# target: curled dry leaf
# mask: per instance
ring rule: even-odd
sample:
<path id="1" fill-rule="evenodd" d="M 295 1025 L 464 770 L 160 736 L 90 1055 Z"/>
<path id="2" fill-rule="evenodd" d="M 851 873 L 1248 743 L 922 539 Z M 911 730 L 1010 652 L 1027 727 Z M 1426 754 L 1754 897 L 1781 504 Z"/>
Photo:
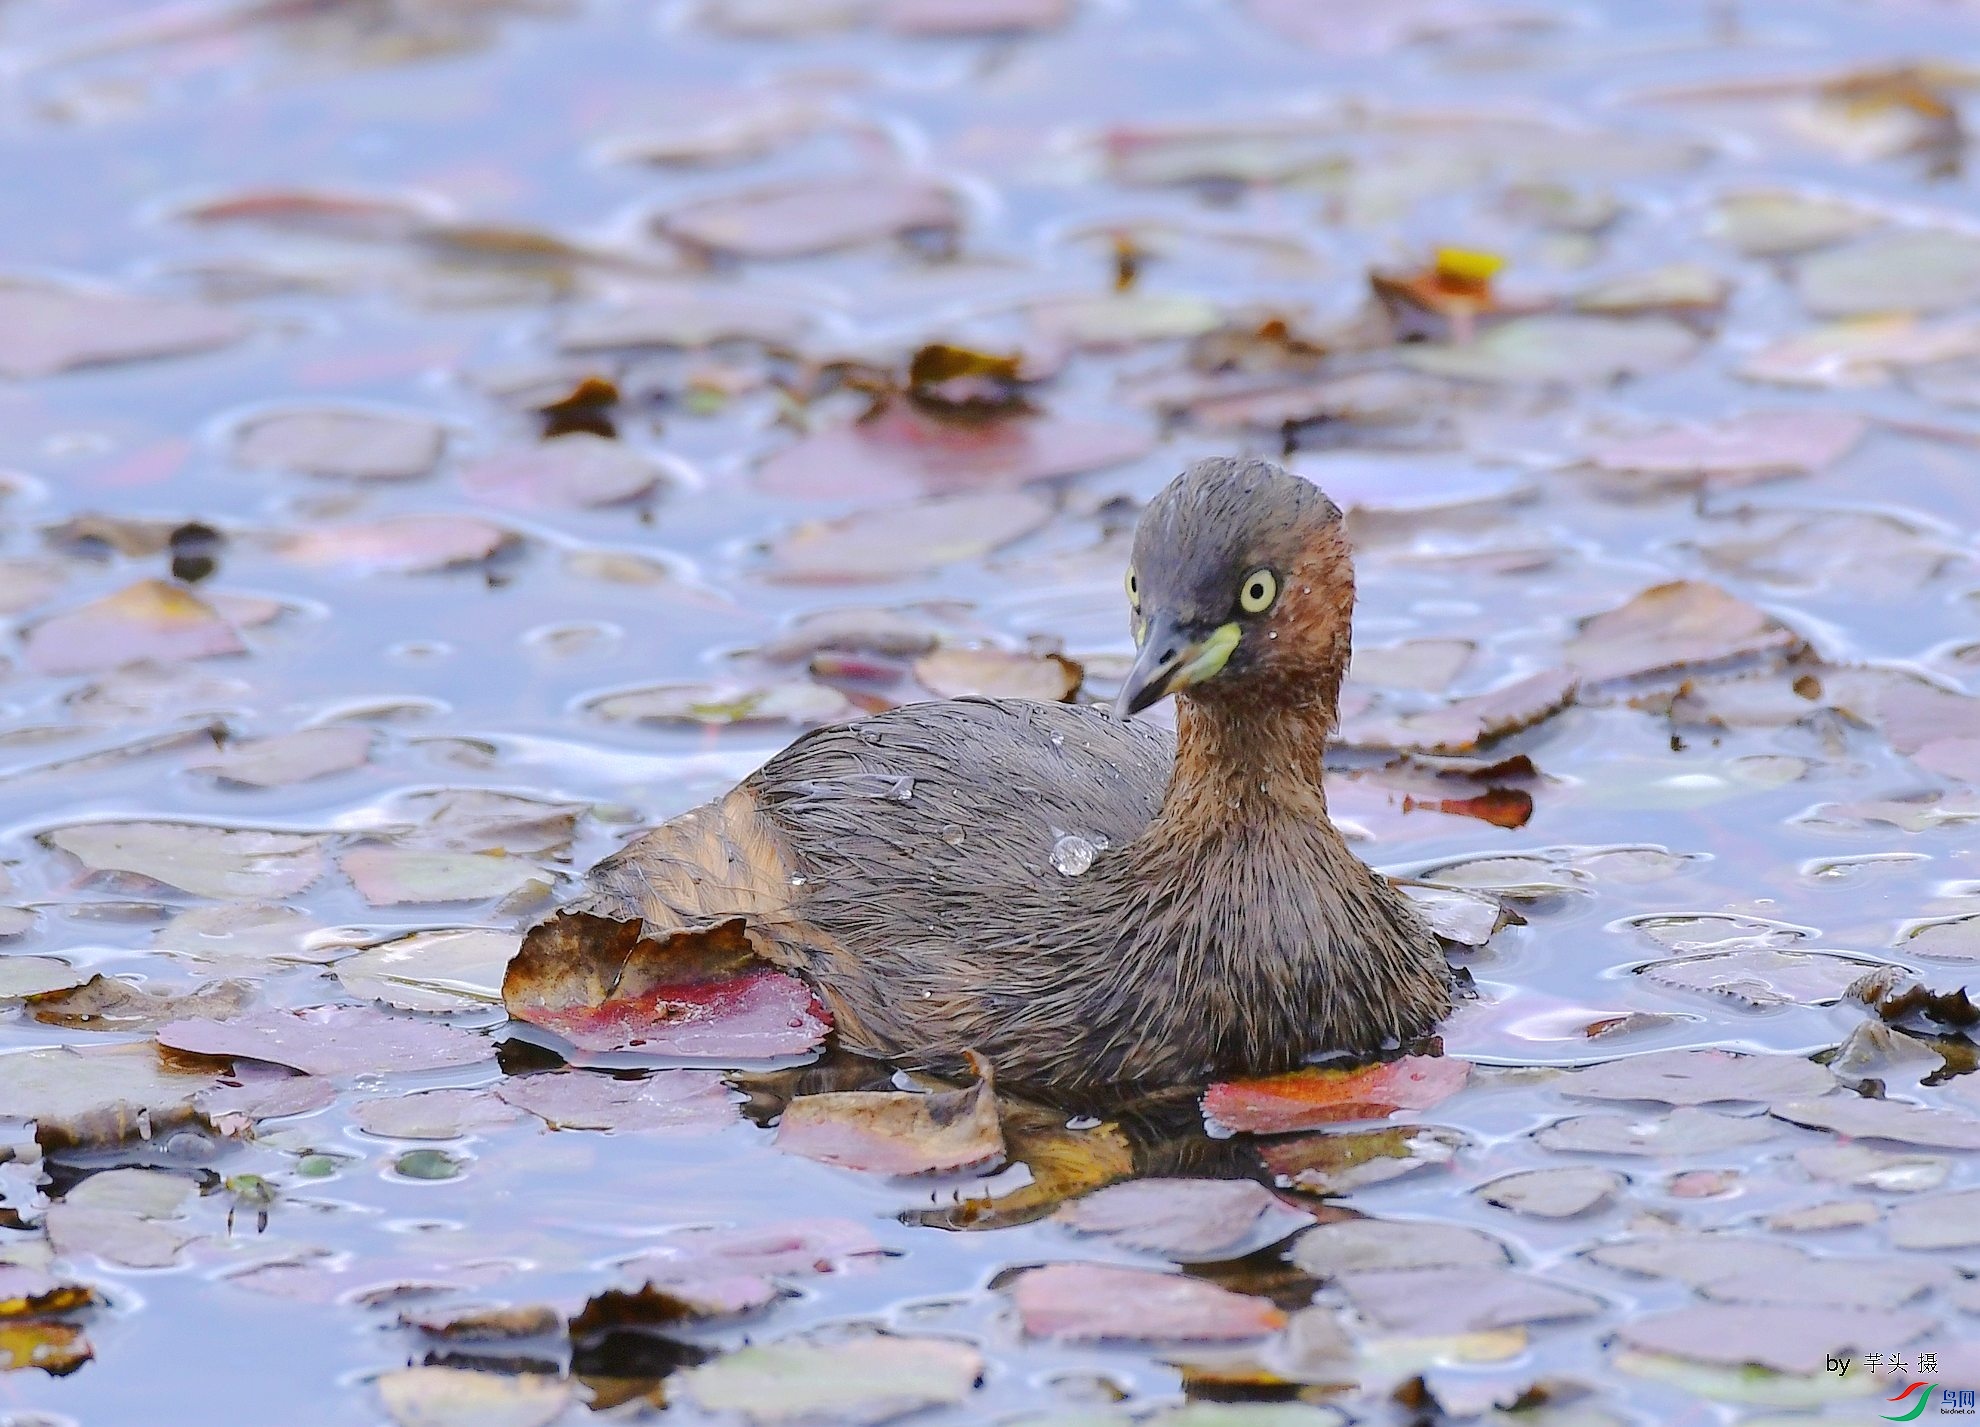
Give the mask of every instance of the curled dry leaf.
<path id="1" fill-rule="evenodd" d="M 1802 646 L 1802 638 L 1763 611 L 1711 584 L 1682 579 L 1646 589 L 1623 606 L 1585 621 L 1566 649 L 1569 662 L 1582 677 L 1593 682 L 1605 682 L 1760 657 L 1782 658 Z"/>
<path id="2" fill-rule="evenodd" d="M 493 1058 L 493 1048 L 487 1038 L 444 1024 L 396 1016 L 368 1007 L 329 1005 L 292 1010 L 267 1008 L 229 1019 L 191 1018 L 166 1024 L 157 1031 L 158 1044 L 198 1055 L 267 1061 L 314 1075 L 334 1076 L 434 1069 L 474 1064 Z"/>
<path id="3" fill-rule="evenodd" d="M 1269 1335 L 1285 1325 L 1286 1315 L 1267 1299 L 1239 1293 L 1188 1276 L 1099 1264 L 1061 1263 L 1024 1271 L 1008 1287 L 1027 1335 L 1058 1340 L 1143 1343 L 1244 1341 Z"/>
<path id="4" fill-rule="evenodd" d="M 820 1162 L 873 1173 L 903 1176 L 989 1171 L 1004 1162 L 1006 1150 L 990 1065 L 979 1057 L 972 1057 L 972 1068 L 979 1078 L 973 1087 L 922 1093 L 849 1091 L 795 1097 L 786 1105 L 777 1127 L 778 1147 Z"/>
<path id="5" fill-rule="evenodd" d="M 797 583 L 871 583 L 925 573 L 945 565 L 988 555 L 1045 526 L 1055 511 L 1054 503 L 1043 496 L 1021 491 L 999 490 L 935 497 L 911 504 L 864 511 L 835 519 L 801 524 L 770 542 L 770 577 Z"/>
<path id="6" fill-rule="evenodd" d="M 801 179 L 704 198 L 656 215 L 652 225 L 663 236 L 692 247 L 748 259 L 790 259 L 926 233 L 953 236 L 962 223 L 962 207 L 948 189 L 932 181 L 904 175 L 865 174 Z"/>
<path id="7" fill-rule="evenodd" d="M 199 824 L 133 821 L 82 823 L 59 827 L 42 835 L 45 841 L 97 874 L 131 874 L 196 895 L 218 899 L 281 898 L 297 894 L 312 885 L 324 872 L 323 839 L 317 835 L 250 829 L 225 829 Z"/>
<path id="8" fill-rule="evenodd" d="M 1334 1122 L 1383 1118 L 1401 1109 L 1422 1110 L 1438 1105 L 1465 1086 L 1471 1068 L 1468 1062 L 1448 1057 L 1410 1056 L 1349 1071 L 1314 1067 L 1274 1076 L 1213 1084 L 1203 1096 L 1203 1111 L 1210 1120 L 1228 1130 L 1261 1134 L 1279 1134 L 1309 1130 Z"/>
<path id="9" fill-rule="evenodd" d="M 445 449 L 446 429 L 438 421 L 422 416 L 357 408 L 321 408 L 264 413 L 245 422 L 234 433 L 233 458 L 237 463 L 252 468 L 361 481 L 409 480 L 425 475 L 437 465 Z"/>
<path id="10" fill-rule="evenodd" d="M 1279 1240 L 1313 1222 L 1308 1214 L 1292 1209 L 1265 1188 L 1250 1180 L 1145 1178 L 1108 1187 L 1062 1206 L 1052 1218 L 1079 1233 L 1101 1236 L 1118 1245 L 1159 1253 L 1181 1262 L 1214 1261 L 1231 1258 Z"/>
<path id="11" fill-rule="evenodd" d="M 802 1054 L 819 1047 L 830 1023 L 807 985 L 758 961 L 740 918 L 702 929 L 680 929 L 657 940 L 645 937 L 640 922 L 566 910 L 530 929 L 504 977 L 503 996 L 511 1016 L 554 1032 L 580 1048 L 594 1051 L 639 1050 L 654 1054 L 743 1059 Z"/>
<path id="12" fill-rule="evenodd" d="M 680 1373 L 679 1381 L 688 1398 L 705 1412 L 735 1414 L 761 1427 L 808 1422 L 879 1423 L 927 1409 L 959 1406 L 974 1392 L 985 1366 L 980 1351 L 954 1340 L 875 1333 L 846 1338 L 755 1344 Z"/>
<path id="13" fill-rule="evenodd" d="M 410 514 L 385 517 L 376 521 L 308 529 L 278 540 L 278 551 L 296 563 L 361 575 L 379 573 L 406 574 L 429 573 L 485 561 L 515 538 L 506 529 L 476 517 L 458 514 Z"/>
<path id="14" fill-rule="evenodd" d="M 1003 698 L 1021 698 L 1052 702 L 1069 702 L 1080 688 L 1084 673 L 1081 664 L 1056 653 L 1038 655 L 987 648 L 943 647 L 917 660 L 913 667 L 915 679 L 932 694 L 945 698 L 974 695 Z"/>
<path id="15" fill-rule="evenodd" d="M 149 578 L 80 608 L 50 617 L 30 627 L 23 636 L 27 665 L 43 674 L 64 675 L 108 670 L 139 661 L 171 662 L 245 653 L 248 649 L 233 624 L 207 602 L 178 584 Z"/>
<path id="16" fill-rule="evenodd" d="M 201 352 L 229 345 L 248 335 L 250 323 L 224 308 L 202 304 L 0 282 L 0 376 L 18 380 L 45 377 L 76 368 Z"/>
<path id="17" fill-rule="evenodd" d="M 864 419 L 815 431 L 766 458 L 757 471 L 757 484 L 772 494 L 809 499 L 888 498 L 954 494 L 1056 478 L 1122 464 L 1147 454 L 1153 443 L 1144 430 L 1119 424 L 1022 412 L 998 417 L 944 418 L 897 399 Z"/>
<path id="18" fill-rule="evenodd" d="M 494 1092 L 505 1103 L 539 1116 L 554 1129 L 615 1131 L 700 1130 L 720 1128 L 737 1120 L 734 1100 L 718 1073 L 694 1070 L 666 1070 L 630 1079 L 590 1070 L 562 1070 L 509 1079 Z"/>

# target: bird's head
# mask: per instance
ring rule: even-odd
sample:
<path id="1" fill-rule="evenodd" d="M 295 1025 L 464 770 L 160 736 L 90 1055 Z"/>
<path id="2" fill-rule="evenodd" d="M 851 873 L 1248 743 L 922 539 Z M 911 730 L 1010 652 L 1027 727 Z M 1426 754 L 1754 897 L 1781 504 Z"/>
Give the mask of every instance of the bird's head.
<path id="1" fill-rule="evenodd" d="M 1316 485 L 1262 459 L 1213 458 L 1195 462 L 1158 494 L 1140 517 L 1126 580 L 1138 655 L 1114 705 L 1117 717 L 1133 716 L 1173 692 L 1208 701 L 1325 704 L 1330 719 L 1349 654 L 1354 581 L 1341 512 Z"/>

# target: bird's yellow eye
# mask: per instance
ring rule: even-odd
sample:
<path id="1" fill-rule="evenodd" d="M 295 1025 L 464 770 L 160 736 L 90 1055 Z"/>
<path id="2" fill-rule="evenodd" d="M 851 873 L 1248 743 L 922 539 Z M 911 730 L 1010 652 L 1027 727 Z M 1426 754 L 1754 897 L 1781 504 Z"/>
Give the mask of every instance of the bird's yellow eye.
<path id="1" fill-rule="evenodd" d="M 1138 581 L 1135 572 L 1131 569 L 1126 573 L 1125 583 L 1126 589 L 1131 605 L 1138 605 L 1139 601 Z"/>
<path id="2" fill-rule="evenodd" d="M 1239 598 L 1240 607 L 1245 613 L 1254 614 L 1262 613 L 1272 605 L 1278 590 L 1276 576 L 1268 569 L 1260 569 L 1247 576 L 1240 587 Z"/>

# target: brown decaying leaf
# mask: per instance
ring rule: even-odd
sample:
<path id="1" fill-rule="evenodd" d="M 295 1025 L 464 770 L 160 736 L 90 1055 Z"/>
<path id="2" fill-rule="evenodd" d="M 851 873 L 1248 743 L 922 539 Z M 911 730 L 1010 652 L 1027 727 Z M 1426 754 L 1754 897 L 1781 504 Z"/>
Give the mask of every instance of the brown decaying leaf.
<path id="1" fill-rule="evenodd" d="M 503 979 L 503 998 L 512 1016 L 552 1031 L 588 1051 L 640 1049 L 649 1053 L 746 1059 L 806 1053 L 822 1043 L 830 1022 L 808 986 L 757 961 L 743 920 L 735 919 L 706 928 L 677 930 L 656 941 L 645 936 L 641 923 L 567 909 L 530 929 Z"/>
<path id="2" fill-rule="evenodd" d="M 971 1068 L 979 1078 L 973 1087 L 920 1093 L 848 1091 L 796 1097 L 787 1104 L 776 1129 L 779 1148 L 826 1163 L 873 1173 L 902 1176 L 989 1171 L 1004 1162 L 1006 1151 L 990 1065 L 979 1057 L 972 1057 Z"/>

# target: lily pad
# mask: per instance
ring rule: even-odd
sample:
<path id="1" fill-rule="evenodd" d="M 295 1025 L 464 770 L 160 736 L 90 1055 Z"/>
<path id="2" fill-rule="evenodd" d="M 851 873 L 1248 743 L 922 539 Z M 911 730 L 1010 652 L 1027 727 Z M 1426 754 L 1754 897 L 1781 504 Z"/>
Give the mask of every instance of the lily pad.
<path id="1" fill-rule="evenodd" d="M 1980 1118 L 1900 1101 L 1871 1099 L 1848 1095 L 1835 1095 L 1814 1099 L 1795 1100 L 1772 1106 L 1772 1113 L 1795 1124 L 1832 1131 L 1853 1138 L 1887 1140 L 1928 1149 L 1980 1150 Z"/>
<path id="2" fill-rule="evenodd" d="M 1643 435 L 1599 441 L 1590 449 L 1589 458 L 1598 469 L 1665 480 L 1693 480 L 1718 485 L 1768 477 L 1822 472 L 1851 451 L 1863 438 L 1869 423 L 1853 413 L 1821 410 L 1766 409 L 1747 412 L 1715 423 L 1674 426 Z"/>
<path id="3" fill-rule="evenodd" d="M 1432 1220 L 1348 1219 L 1317 1226 L 1304 1234 L 1294 1243 L 1290 1259 L 1302 1272 L 1321 1278 L 1379 1270 L 1396 1270 L 1503 1267 L 1512 1260 L 1506 1244 L 1476 1228 Z"/>
<path id="4" fill-rule="evenodd" d="M 1638 1118 L 1610 1113 L 1566 1118 L 1538 1131 L 1537 1142 L 1550 1149 L 1573 1152 L 1660 1157 L 1712 1154 L 1773 1138 L 1778 1131 L 1765 1117 L 1740 1118 L 1684 1105 L 1665 1115 Z"/>
<path id="5" fill-rule="evenodd" d="M 1623 606 L 1587 620 L 1566 650 L 1571 665 L 1585 678 L 1595 683 L 1770 656 L 1781 657 L 1801 645 L 1800 637 L 1766 613 L 1711 584 L 1682 579 L 1646 589 Z"/>
<path id="6" fill-rule="evenodd" d="M 1568 1219 L 1606 1207 L 1627 1187 L 1627 1178 L 1614 1171 L 1589 1167 L 1574 1167 L 1521 1171 L 1492 1180 L 1474 1191 L 1486 1202 L 1524 1216 L 1547 1219 Z"/>
<path id="7" fill-rule="evenodd" d="M 55 956 L 17 955 L 0 956 L 0 1000 L 17 1000 L 80 985 L 91 978 L 91 973 Z"/>
<path id="8" fill-rule="evenodd" d="M 219 1084 L 211 1074 L 176 1070 L 163 1063 L 152 1045 L 142 1043 L 89 1047 L 49 1047 L 10 1053 L 0 1059 L 0 1118 L 35 1122 L 37 1140 L 48 1149 L 78 1146 L 97 1148 L 165 1135 L 196 1120 L 195 1097 Z"/>
<path id="9" fill-rule="evenodd" d="M 1955 1193 L 1926 1197 L 1897 1204 L 1890 1212 L 1888 1228 L 1892 1244 L 1901 1249 L 1941 1252 L 1980 1247 L 1980 1190 L 1964 1190 Z"/>
<path id="10" fill-rule="evenodd" d="M 452 1140 L 481 1129 L 490 1129 L 515 1124 L 522 1114 L 489 1089 L 440 1088 L 387 1098 L 358 1101 L 352 1108 L 353 1117 L 364 1132 L 388 1138 L 428 1140 Z"/>
<path id="11" fill-rule="evenodd" d="M 1757 1367 L 1785 1373 L 1814 1373 L 1830 1354 L 1856 1359 L 1867 1349 L 1887 1350 L 1908 1345 L 1934 1327 L 1933 1315 L 1914 1311 L 1883 1311 L 1847 1308 L 1700 1304 L 1630 1319 L 1619 1329 L 1622 1342 L 1645 1352 L 1667 1354 L 1687 1361 L 1735 1367 Z"/>
<path id="12" fill-rule="evenodd" d="M 1835 1084 L 1829 1071 L 1800 1057 L 1780 1055 L 1743 1055 L 1717 1050 L 1679 1049 L 1654 1052 L 1593 1065 L 1561 1082 L 1564 1093 L 1580 1098 L 1653 1101 L 1676 1106 L 1693 1106 L 1738 1101 L 1770 1104 L 1819 1093 Z"/>
<path id="13" fill-rule="evenodd" d="M 536 861 L 499 851 L 466 851 L 383 844 L 356 847 L 338 857 L 338 865 L 372 907 L 475 901 L 507 896 L 544 875 Z"/>
<path id="14" fill-rule="evenodd" d="M 531 929 L 505 975 L 502 992 L 511 1016 L 547 1028 L 585 1050 L 639 1050 L 654 1054 L 740 1059 L 803 1054 L 819 1047 L 830 1027 L 826 1014 L 805 983 L 758 962 L 740 919 L 704 929 L 683 929 L 658 940 L 646 938 L 639 923 L 568 910 Z"/>
<path id="15" fill-rule="evenodd" d="M 354 725 L 326 725 L 228 745 L 219 757 L 192 766 L 192 771 L 209 775 L 223 782 L 252 787 L 283 787 L 359 768 L 367 762 L 376 737 L 374 730 Z"/>
<path id="16" fill-rule="evenodd" d="M 1358 1314 L 1378 1331 L 1415 1337 L 1447 1336 L 1587 1317 L 1601 1311 L 1605 1304 L 1592 1294 L 1553 1284 L 1503 1265 L 1494 1266 L 1381 1269 L 1346 1272 L 1337 1283 Z"/>

